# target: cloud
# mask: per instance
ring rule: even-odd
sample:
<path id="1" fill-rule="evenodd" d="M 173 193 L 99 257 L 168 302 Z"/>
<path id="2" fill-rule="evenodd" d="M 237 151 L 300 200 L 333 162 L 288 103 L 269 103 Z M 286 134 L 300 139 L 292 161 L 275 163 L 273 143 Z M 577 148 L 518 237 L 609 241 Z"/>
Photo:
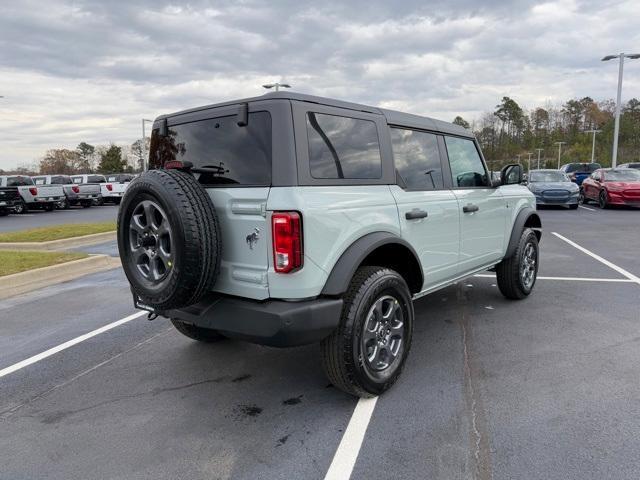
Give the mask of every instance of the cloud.
<path id="1" fill-rule="evenodd" d="M 260 94 L 262 83 L 284 78 L 299 91 L 403 110 L 450 120 L 459 114 L 470 120 L 493 108 L 503 95 L 511 96 L 525 107 L 561 102 L 573 97 L 613 98 L 618 72 L 614 62 L 600 63 L 602 55 L 640 48 L 640 4 L 634 0 L 605 2 L 569 0 L 547 2 L 451 0 L 389 2 L 356 0 L 348 2 L 272 1 L 192 1 L 188 3 L 157 1 L 98 1 L 28 0 L 4 5 L 0 25 L 0 95 L 7 97 L 0 100 L 0 169 L 39 159 L 47 148 L 74 147 L 80 142 L 130 144 L 141 134 L 140 118 L 224 100 Z M 640 62 L 626 65 L 624 90 L 626 99 L 640 91 Z"/>

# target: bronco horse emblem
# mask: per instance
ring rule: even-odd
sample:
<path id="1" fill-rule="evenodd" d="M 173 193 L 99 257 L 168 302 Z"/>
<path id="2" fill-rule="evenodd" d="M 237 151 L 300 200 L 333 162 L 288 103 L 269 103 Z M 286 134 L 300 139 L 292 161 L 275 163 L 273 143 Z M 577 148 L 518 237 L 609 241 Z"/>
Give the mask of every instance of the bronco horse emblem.
<path id="1" fill-rule="evenodd" d="M 260 237 L 259 232 L 260 234 L 260 231 L 258 227 L 254 228 L 254 232 L 249 235 L 246 236 L 246 242 L 249 246 L 249 247 L 252 251 L 255 243 L 256 244 Z"/>

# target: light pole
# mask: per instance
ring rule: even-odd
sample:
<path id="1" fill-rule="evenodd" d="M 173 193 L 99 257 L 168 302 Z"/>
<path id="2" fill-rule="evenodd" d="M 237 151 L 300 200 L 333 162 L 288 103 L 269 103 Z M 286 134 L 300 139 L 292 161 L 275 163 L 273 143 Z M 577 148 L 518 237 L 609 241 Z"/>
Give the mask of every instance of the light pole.
<path id="1" fill-rule="evenodd" d="M 558 170 L 560 169 L 560 165 L 561 151 L 562 145 L 566 144 L 566 142 L 555 142 L 556 145 L 558 145 Z"/>
<path id="2" fill-rule="evenodd" d="M 532 170 L 531 169 L 531 158 L 533 154 L 532 152 L 527 152 L 528 158 L 528 171 Z"/>
<path id="3" fill-rule="evenodd" d="M 602 131 L 597 129 L 594 129 L 586 131 L 584 133 L 593 133 L 592 148 L 591 163 L 594 163 L 595 148 L 595 144 L 596 134 L 601 132 Z"/>
<path id="4" fill-rule="evenodd" d="M 142 161 L 142 168 L 143 172 L 148 170 L 148 158 L 146 146 L 146 142 L 145 125 L 146 122 L 153 123 L 153 121 L 152 120 L 143 118 L 142 121 L 142 152 L 143 156 Z"/>
<path id="5" fill-rule="evenodd" d="M 274 83 L 262 85 L 264 89 L 268 89 L 275 88 L 276 93 L 278 90 L 279 92 L 279 88 L 291 88 L 290 84 L 276 82 Z"/>
<path id="6" fill-rule="evenodd" d="M 540 158 L 541 152 L 545 149 L 539 148 L 536 149 L 536 150 L 538 154 L 537 163 L 537 169 L 540 169 Z"/>
<path id="7" fill-rule="evenodd" d="M 618 84 L 616 108 L 614 136 L 612 159 L 612 166 L 614 169 L 617 165 L 617 153 L 618 147 L 619 125 L 622 85 L 624 60 L 625 58 L 634 59 L 640 58 L 640 54 L 627 54 L 621 53 L 617 55 L 608 55 L 601 59 L 604 61 L 608 61 L 617 58 L 619 59 L 619 69 Z"/>

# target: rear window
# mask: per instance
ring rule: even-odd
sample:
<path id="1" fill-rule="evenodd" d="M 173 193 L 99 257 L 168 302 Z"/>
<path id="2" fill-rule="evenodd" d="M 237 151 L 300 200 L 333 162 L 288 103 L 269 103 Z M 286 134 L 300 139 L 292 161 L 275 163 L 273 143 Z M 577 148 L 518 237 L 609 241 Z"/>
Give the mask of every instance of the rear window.
<path id="1" fill-rule="evenodd" d="M 266 186 L 271 184 L 272 141 L 272 126 L 271 117 L 268 112 L 251 112 L 248 117 L 248 125 L 243 127 L 237 125 L 238 117 L 234 115 L 169 126 L 169 134 L 165 137 L 161 137 L 157 130 L 153 130 L 150 148 L 150 163 L 153 168 L 162 168 L 167 161 L 192 162 L 195 173 L 199 173 L 199 182 L 208 185 L 247 185 Z"/>
<path id="2" fill-rule="evenodd" d="M 55 176 L 51 178 L 51 184 L 54 185 L 64 185 L 72 183 L 70 177 L 66 176 Z"/>
<path id="3" fill-rule="evenodd" d="M 374 121 L 310 112 L 307 115 L 307 128 L 308 136 L 310 169 L 312 177 L 319 179 L 379 179 L 382 175 L 382 164 L 377 129 Z"/>
<path id="4" fill-rule="evenodd" d="M 34 184 L 37 185 L 45 185 L 46 183 L 46 178 L 44 177 L 34 177 L 33 180 Z"/>
<path id="5" fill-rule="evenodd" d="M 7 177 L 7 187 L 24 186 L 32 185 L 34 184 L 31 178 L 30 177 L 22 176 L 15 176 L 11 177 Z"/>

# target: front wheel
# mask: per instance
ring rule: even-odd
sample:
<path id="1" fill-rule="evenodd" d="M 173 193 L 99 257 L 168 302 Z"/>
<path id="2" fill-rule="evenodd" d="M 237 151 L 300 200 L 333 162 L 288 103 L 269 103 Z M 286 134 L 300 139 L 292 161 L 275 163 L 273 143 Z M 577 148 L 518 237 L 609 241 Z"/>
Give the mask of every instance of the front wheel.
<path id="1" fill-rule="evenodd" d="M 532 229 L 526 228 L 522 233 L 515 251 L 511 257 L 505 259 L 496 266 L 496 275 L 498 287 L 503 295 L 509 299 L 522 299 L 530 294 L 536 282 L 539 262 L 539 253 L 538 240 L 535 233 Z"/>
<path id="2" fill-rule="evenodd" d="M 410 349 L 413 329 L 414 313 L 410 291 L 404 279 L 395 271 L 383 267 L 369 266 L 358 269 L 344 298 L 344 303 L 339 325 L 335 331 L 321 342 L 321 358 L 324 371 L 332 384 L 347 393 L 361 397 L 370 397 L 378 395 L 390 388 L 399 378 Z"/>
<path id="3" fill-rule="evenodd" d="M 580 204 L 570 204 L 569 207 L 569 209 L 576 210 L 578 209 L 579 205 Z"/>

